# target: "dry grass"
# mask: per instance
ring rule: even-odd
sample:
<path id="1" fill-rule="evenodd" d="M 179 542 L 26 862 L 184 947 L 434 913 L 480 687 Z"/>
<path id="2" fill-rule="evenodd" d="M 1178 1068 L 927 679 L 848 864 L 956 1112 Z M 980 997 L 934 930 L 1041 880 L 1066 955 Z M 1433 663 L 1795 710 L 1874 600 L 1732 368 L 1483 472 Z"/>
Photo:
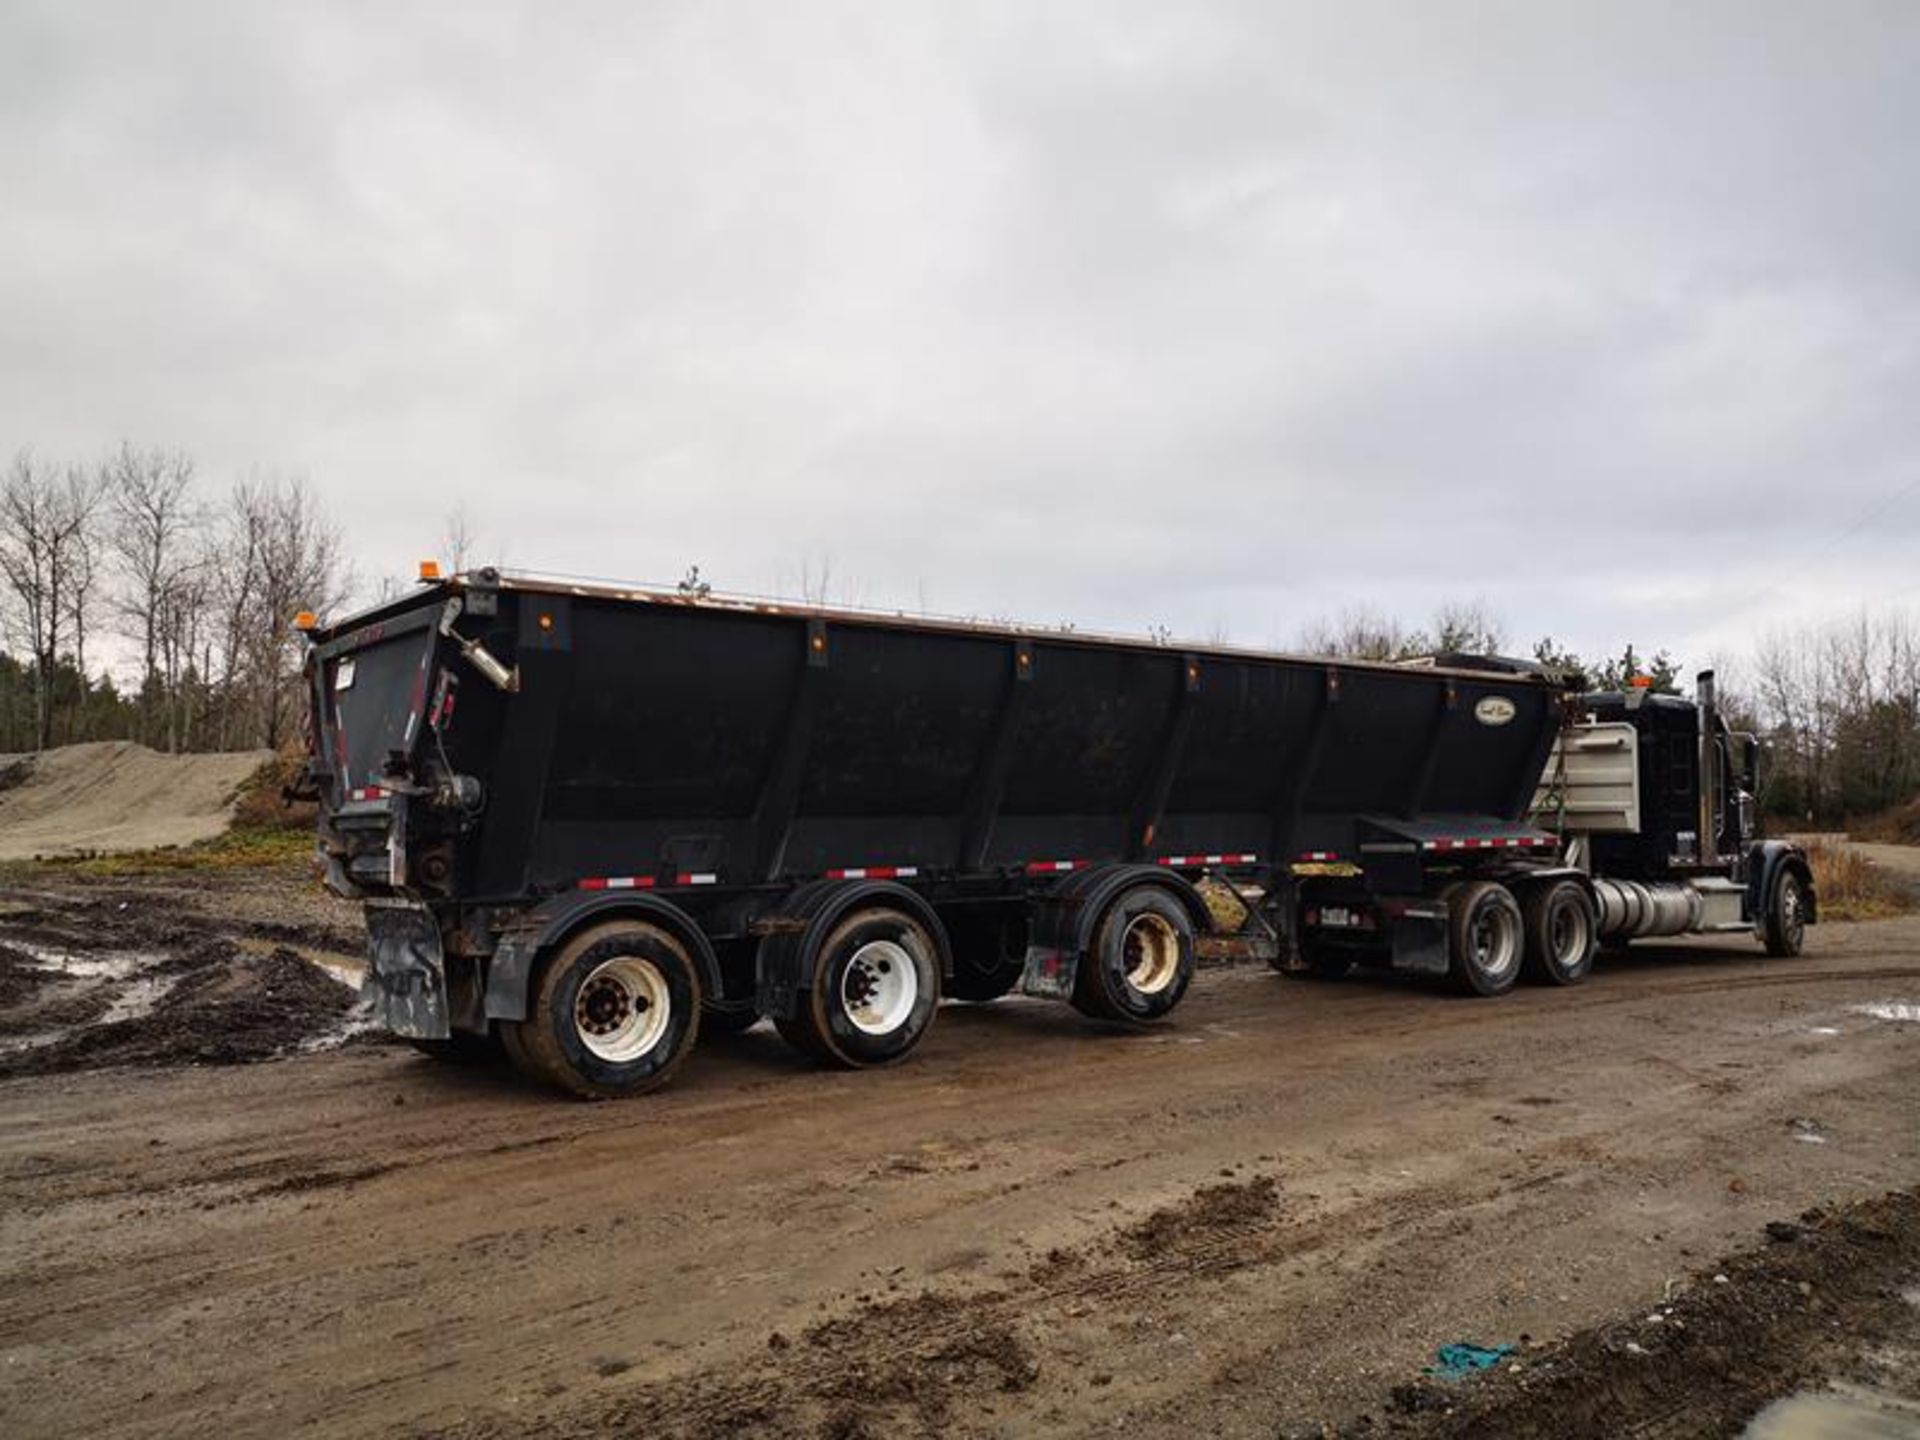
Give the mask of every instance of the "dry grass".
<path id="1" fill-rule="evenodd" d="M 216 838 L 189 845 L 110 854 L 49 858 L 34 863 L 42 866 L 77 874 L 104 877 L 126 876 L 157 872 L 216 871 L 285 865 L 311 856 L 315 847 L 312 831 L 237 826 Z"/>
<path id="2" fill-rule="evenodd" d="M 282 799 L 282 787 L 293 783 L 303 767 L 304 755 L 295 748 L 287 748 L 265 765 L 238 791 L 234 814 L 234 827 L 245 830 L 283 830 L 311 834 L 316 822 L 316 808 L 312 803 L 298 802 L 289 804 Z"/>
<path id="3" fill-rule="evenodd" d="M 1920 797 L 1857 824 L 1853 829 L 1858 838 L 1896 844 L 1920 845 Z"/>
<path id="4" fill-rule="evenodd" d="M 1905 913 L 1915 908 L 1915 897 L 1900 880 L 1872 862 L 1863 852 L 1841 840 L 1818 839 L 1807 841 L 1805 848 L 1812 867 L 1821 920 L 1841 921 L 1885 918 Z"/>

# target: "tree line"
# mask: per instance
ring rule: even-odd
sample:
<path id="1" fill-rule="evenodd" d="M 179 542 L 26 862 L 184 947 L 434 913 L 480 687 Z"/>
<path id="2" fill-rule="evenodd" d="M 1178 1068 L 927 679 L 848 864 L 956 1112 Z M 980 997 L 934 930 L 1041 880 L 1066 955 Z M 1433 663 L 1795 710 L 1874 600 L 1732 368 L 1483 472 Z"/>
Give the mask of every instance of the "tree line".
<path id="1" fill-rule="evenodd" d="M 19 751 L 96 739 L 133 739 L 165 751 L 279 748 L 297 729 L 301 644 L 291 620 L 303 608 L 325 613 L 343 603 L 351 587 L 338 530 L 303 479 L 257 473 L 213 493 L 184 452 L 126 444 L 93 463 L 53 462 L 24 449 L 15 454 L 0 481 L 0 749 Z M 131 684 L 123 690 L 100 660 L 107 641 L 117 641 L 136 657 Z"/>
<path id="2" fill-rule="evenodd" d="M 338 529 L 304 480 L 257 473 L 217 491 L 202 482 L 190 455 L 127 443 L 95 463 L 54 463 L 22 449 L 0 477 L 0 753 L 96 739 L 133 739 L 166 751 L 281 748 L 298 730 L 302 644 L 291 622 L 303 608 L 325 614 L 345 604 L 354 587 Z M 1920 626 L 1910 614 L 1890 612 L 1769 633 L 1743 661 L 1719 666 L 1729 722 L 1759 734 L 1767 744 L 1762 804 L 1774 813 L 1821 825 L 1877 813 L 1920 794 Z M 1481 601 L 1447 603 L 1422 627 L 1361 608 L 1307 625 L 1294 642 L 1304 652 L 1393 662 L 1446 653 L 1505 654 L 1513 649 L 1508 629 Z M 1545 636 L 1520 651 L 1607 690 L 1645 676 L 1656 692 L 1681 693 L 1683 680 L 1669 652 L 1628 646 L 1584 658 Z M 443 558 L 462 569 L 475 545 L 466 516 L 456 509 L 442 538 Z M 125 689 L 100 662 L 109 641 L 134 658 Z M 830 577 L 824 561 L 816 574 L 802 573 L 802 589 L 825 591 Z M 401 588 L 390 580 L 375 593 L 385 597 Z"/>
<path id="3" fill-rule="evenodd" d="M 1718 664 L 1719 702 L 1730 727 L 1759 735 L 1764 746 L 1759 803 L 1768 813 L 1803 825 L 1838 826 L 1906 804 L 1920 795 L 1920 626 L 1909 612 L 1891 611 L 1776 630 L 1761 637 L 1751 654 Z M 1297 637 L 1301 650 L 1393 662 L 1448 653 L 1496 655 L 1512 653 L 1505 626 L 1479 602 L 1442 605 L 1430 624 L 1421 628 L 1363 609 L 1315 622 Z M 1609 654 L 1584 658 L 1548 637 L 1520 648 L 1523 655 L 1581 677 L 1589 690 L 1619 690 L 1641 676 L 1655 693 L 1684 693 L 1678 665 L 1666 650 L 1643 653 L 1630 643 Z"/>

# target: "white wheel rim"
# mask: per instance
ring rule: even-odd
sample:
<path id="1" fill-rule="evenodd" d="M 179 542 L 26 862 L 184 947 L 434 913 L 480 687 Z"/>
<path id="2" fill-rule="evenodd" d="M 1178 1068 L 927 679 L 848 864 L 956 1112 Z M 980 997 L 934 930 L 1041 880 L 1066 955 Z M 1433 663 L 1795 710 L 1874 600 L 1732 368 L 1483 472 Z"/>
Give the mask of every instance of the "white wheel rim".
<path id="1" fill-rule="evenodd" d="M 584 1048 L 598 1059 L 615 1064 L 629 1063 L 646 1055 L 659 1044 L 671 1021 L 672 1000 L 665 976 L 651 960 L 636 956 L 619 956 L 601 963 L 583 980 L 577 992 L 574 1007 L 574 1028 Z"/>
<path id="2" fill-rule="evenodd" d="M 895 1032 L 909 1019 L 919 996 L 918 971 L 912 956 L 903 945 L 891 940 L 874 940 L 860 946 L 851 957 L 841 978 L 840 995 L 843 1012 L 855 1028 L 868 1035 L 881 1036 Z"/>
<path id="3" fill-rule="evenodd" d="M 1138 992 L 1149 995 L 1158 994 L 1172 985 L 1179 974 L 1180 960 L 1179 936 L 1173 925 L 1165 917 L 1155 913 L 1145 913 L 1130 921 L 1122 938 L 1127 983 Z"/>

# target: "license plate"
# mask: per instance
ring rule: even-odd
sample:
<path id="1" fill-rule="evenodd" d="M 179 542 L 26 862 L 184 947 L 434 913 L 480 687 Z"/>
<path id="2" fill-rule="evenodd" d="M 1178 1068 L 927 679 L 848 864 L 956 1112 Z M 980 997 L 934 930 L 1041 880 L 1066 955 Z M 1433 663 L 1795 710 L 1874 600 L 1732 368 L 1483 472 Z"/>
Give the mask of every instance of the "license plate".
<path id="1" fill-rule="evenodd" d="M 1345 907 L 1324 907 L 1321 912 L 1321 923 L 1324 927 L 1341 928 L 1356 928 L 1360 922 L 1358 912 Z"/>

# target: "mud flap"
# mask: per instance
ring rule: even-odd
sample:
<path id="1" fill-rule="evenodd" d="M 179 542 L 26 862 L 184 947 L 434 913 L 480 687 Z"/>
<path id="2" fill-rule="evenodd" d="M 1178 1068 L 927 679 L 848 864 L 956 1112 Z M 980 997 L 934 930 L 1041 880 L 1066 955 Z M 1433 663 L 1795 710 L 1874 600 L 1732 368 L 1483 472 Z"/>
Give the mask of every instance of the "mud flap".
<path id="1" fill-rule="evenodd" d="M 1397 971 L 1432 976 L 1446 976 L 1450 968 L 1448 925 L 1445 911 L 1407 911 L 1393 919 L 1391 931 L 1391 967 Z"/>
<path id="2" fill-rule="evenodd" d="M 367 971 L 360 995 L 379 1022 L 396 1035 L 419 1039 L 448 1039 L 451 1033 L 444 955 L 439 928 L 429 907 L 416 902 L 387 899 L 367 900 L 365 910 L 369 949 Z"/>
<path id="3" fill-rule="evenodd" d="M 1054 947 L 1034 945 L 1029 947 L 1019 988 L 1020 992 L 1029 996 L 1062 1000 L 1072 1000 L 1077 973 L 1078 956 L 1075 952 Z"/>

